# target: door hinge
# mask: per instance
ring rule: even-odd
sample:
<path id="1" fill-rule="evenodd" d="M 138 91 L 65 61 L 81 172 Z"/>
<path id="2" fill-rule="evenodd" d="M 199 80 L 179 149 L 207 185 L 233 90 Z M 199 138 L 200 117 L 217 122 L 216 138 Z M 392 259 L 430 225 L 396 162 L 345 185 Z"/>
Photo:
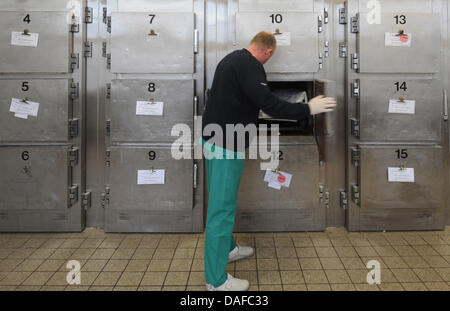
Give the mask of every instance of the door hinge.
<path id="1" fill-rule="evenodd" d="M 359 98 L 360 96 L 360 86 L 358 82 L 354 82 L 356 83 L 351 83 L 351 87 L 352 93 L 351 91 L 351 96 L 355 98 Z"/>
<path id="2" fill-rule="evenodd" d="M 101 194 L 102 202 L 102 206 L 104 209 L 107 204 L 109 205 L 110 188 L 111 187 L 106 187 L 104 192 Z"/>
<path id="3" fill-rule="evenodd" d="M 339 9 L 339 24 L 347 24 L 347 10 L 346 8 L 343 8 Z"/>
<path id="4" fill-rule="evenodd" d="M 91 42 L 84 42 L 83 51 L 84 57 L 87 58 L 91 58 L 93 54 L 93 43 Z"/>
<path id="5" fill-rule="evenodd" d="M 319 69 L 323 69 L 323 53 L 320 52 L 319 55 L 319 60 L 318 65 L 319 63 Z"/>
<path id="6" fill-rule="evenodd" d="M 106 53 L 107 62 L 106 60 L 107 68 L 107 69 L 111 69 L 111 55 L 109 52 L 107 55 Z"/>
<path id="7" fill-rule="evenodd" d="M 85 15 L 84 22 L 87 23 L 93 23 L 93 8 L 89 7 L 85 7 Z"/>
<path id="8" fill-rule="evenodd" d="M 324 24 L 328 24 L 329 20 L 329 15 L 328 8 L 324 8 Z"/>
<path id="9" fill-rule="evenodd" d="M 325 41 L 324 44 L 324 57 L 327 58 L 328 58 L 329 54 L 329 41 Z"/>
<path id="10" fill-rule="evenodd" d="M 347 58 L 347 47 L 346 42 L 340 42 L 339 45 L 339 54 L 341 58 Z"/>
<path id="11" fill-rule="evenodd" d="M 74 70 L 79 68 L 79 53 L 71 53 L 70 60 L 70 68 L 72 71 L 73 72 Z"/>
<path id="12" fill-rule="evenodd" d="M 107 83 L 106 86 L 106 98 L 109 99 L 110 99 L 111 95 L 111 83 Z"/>
<path id="13" fill-rule="evenodd" d="M 352 200 L 355 204 L 359 205 L 360 201 L 360 197 L 359 186 L 358 184 L 352 184 L 351 186 L 351 190 Z"/>
<path id="14" fill-rule="evenodd" d="M 74 147 L 68 150 L 68 166 L 70 167 L 74 167 L 78 164 L 79 152 L 78 153 L 79 149 L 80 148 Z"/>
<path id="15" fill-rule="evenodd" d="M 351 160 L 353 165 L 357 167 L 358 165 L 359 167 L 360 159 L 360 151 L 359 147 L 355 146 L 350 148 L 351 154 Z"/>
<path id="16" fill-rule="evenodd" d="M 340 193 L 340 204 L 341 208 L 344 208 L 342 209 L 346 210 L 348 205 L 347 192 L 345 190 L 341 190 Z"/>
<path id="17" fill-rule="evenodd" d="M 318 17 L 318 33 L 322 33 L 323 31 L 323 18 L 320 14 Z"/>
<path id="18" fill-rule="evenodd" d="M 91 192 L 89 191 L 87 192 L 86 192 L 81 195 L 82 203 L 82 208 L 84 208 L 86 210 L 92 206 L 91 201 Z"/>
<path id="19" fill-rule="evenodd" d="M 108 18 L 107 13 L 107 7 L 103 7 L 103 11 L 102 20 L 105 25 L 107 22 L 107 16 Z"/>
<path id="20" fill-rule="evenodd" d="M 107 19 L 107 23 L 106 21 L 107 27 L 107 32 L 110 33 L 111 33 L 111 16 L 108 16 Z"/>
<path id="21" fill-rule="evenodd" d="M 322 204 L 323 204 L 324 200 L 324 185 L 321 183 L 319 183 L 319 203 Z"/>
<path id="22" fill-rule="evenodd" d="M 78 189 L 79 189 L 78 185 L 73 185 L 69 187 L 68 192 L 68 206 L 69 208 L 73 206 L 77 201 L 78 203 Z"/>
<path id="23" fill-rule="evenodd" d="M 107 56 L 107 42 L 102 42 L 102 57 L 106 58 Z"/>
<path id="24" fill-rule="evenodd" d="M 106 167 L 110 167 L 110 149 L 107 149 L 105 153 L 105 157 Z"/>
<path id="25" fill-rule="evenodd" d="M 111 126 L 111 120 L 106 120 L 106 136 L 110 137 L 108 136 L 110 136 Z"/>
<path id="26" fill-rule="evenodd" d="M 79 130 L 79 119 L 77 118 L 73 118 L 75 119 L 70 119 L 68 123 L 68 127 L 69 139 L 72 139 L 78 136 Z"/>
<path id="27" fill-rule="evenodd" d="M 330 195 L 328 190 L 326 189 L 322 183 L 319 183 L 319 200 L 320 204 L 325 204 L 326 208 L 329 208 L 329 199 Z"/>
<path id="28" fill-rule="evenodd" d="M 74 14 L 73 14 L 71 19 L 70 30 L 71 33 L 79 33 L 80 28 L 79 26 L 78 17 Z"/>
<path id="29" fill-rule="evenodd" d="M 352 63 L 352 68 L 357 71 L 359 68 L 359 54 L 357 53 L 353 53 L 352 55 L 351 53 Z"/>
<path id="30" fill-rule="evenodd" d="M 79 98 L 79 83 L 71 82 L 70 87 L 71 91 L 70 92 L 71 99 L 74 100 Z"/>
<path id="31" fill-rule="evenodd" d="M 360 128 L 359 120 L 358 120 L 354 118 L 350 118 L 351 123 L 351 127 L 352 135 L 353 136 L 357 138 L 359 138 Z"/>
<path id="32" fill-rule="evenodd" d="M 355 16 L 357 17 L 352 17 L 351 20 L 351 33 L 359 33 L 359 17 Z"/>

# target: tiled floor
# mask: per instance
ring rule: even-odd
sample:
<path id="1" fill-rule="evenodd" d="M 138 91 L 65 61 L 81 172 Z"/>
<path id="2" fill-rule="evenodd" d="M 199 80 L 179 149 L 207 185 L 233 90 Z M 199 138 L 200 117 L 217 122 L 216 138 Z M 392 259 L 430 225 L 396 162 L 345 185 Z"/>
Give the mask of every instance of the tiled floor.
<path id="1" fill-rule="evenodd" d="M 250 290 L 444 290 L 450 290 L 450 226 L 444 231 L 429 232 L 349 233 L 344 228 L 331 228 L 322 233 L 256 233 L 235 235 L 239 244 L 255 247 L 256 253 L 250 258 L 229 264 L 227 271 L 236 277 L 248 279 L 251 285 Z M 204 290 L 204 234 L 105 234 L 101 229 L 87 229 L 81 233 L 47 234 L 0 234 L 0 290 L 148 290 L 152 291 L 167 290 Z M 381 285 L 369 285 L 366 281 L 368 270 L 365 265 L 371 260 L 378 260 L 381 265 Z M 70 269 L 66 266 L 70 260 L 77 260 L 81 265 L 81 285 L 68 285 L 66 278 Z"/>

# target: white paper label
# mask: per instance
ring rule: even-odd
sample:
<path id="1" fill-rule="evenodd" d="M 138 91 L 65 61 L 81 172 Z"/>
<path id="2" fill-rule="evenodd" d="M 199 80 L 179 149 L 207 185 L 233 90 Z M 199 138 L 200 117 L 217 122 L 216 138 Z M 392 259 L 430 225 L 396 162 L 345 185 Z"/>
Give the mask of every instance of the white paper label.
<path id="1" fill-rule="evenodd" d="M 397 33 L 385 33 L 385 46 L 402 47 L 411 47 L 412 35 L 411 33 L 405 33 L 401 35 Z"/>
<path id="2" fill-rule="evenodd" d="M 291 33 L 289 32 L 285 32 L 280 34 L 275 34 L 275 37 L 277 42 L 277 46 L 290 46 L 291 44 Z"/>
<path id="3" fill-rule="evenodd" d="M 281 184 L 277 183 L 275 183 L 269 182 L 268 185 L 268 187 L 278 190 L 281 190 Z"/>
<path id="4" fill-rule="evenodd" d="M 24 102 L 23 100 L 12 98 L 11 102 L 10 111 L 10 112 L 14 112 L 16 117 L 27 119 L 29 115 L 37 117 L 38 112 L 40 103 L 29 101 Z"/>
<path id="5" fill-rule="evenodd" d="M 402 169 L 397 167 L 395 168 L 389 167 L 388 170 L 388 181 L 391 182 L 396 182 L 413 183 L 415 182 L 414 169 L 415 168 L 406 168 Z"/>
<path id="6" fill-rule="evenodd" d="M 157 102 L 141 101 L 137 101 L 136 106 L 136 115 L 151 115 L 162 116 L 163 114 L 163 102 Z"/>
<path id="7" fill-rule="evenodd" d="M 37 33 L 31 33 L 25 34 L 22 32 L 12 32 L 11 35 L 11 45 L 18 46 L 36 47 L 38 46 L 38 42 L 39 34 Z"/>
<path id="8" fill-rule="evenodd" d="M 390 100 L 389 103 L 389 113 L 406 114 L 415 114 L 415 100 L 404 100 L 404 103 L 399 100 Z"/>
<path id="9" fill-rule="evenodd" d="M 272 188 L 280 190 L 282 185 L 283 186 L 289 188 L 292 177 L 292 175 L 284 172 L 276 173 L 271 170 L 266 170 L 266 173 L 264 179 L 265 182 L 268 182 L 268 186 Z"/>
<path id="10" fill-rule="evenodd" d="M 165 170 L 138 170 L 137 179 L 137 184 L 139 185 L 160 184 L 165 184 Z"/>
<path id="11" fill-rule="evenodd" d="M 28 115 L 27 114 L 23 114 L 15 113 L 14 116 L 18 118 L 24 119 L 28 119 Z"/>

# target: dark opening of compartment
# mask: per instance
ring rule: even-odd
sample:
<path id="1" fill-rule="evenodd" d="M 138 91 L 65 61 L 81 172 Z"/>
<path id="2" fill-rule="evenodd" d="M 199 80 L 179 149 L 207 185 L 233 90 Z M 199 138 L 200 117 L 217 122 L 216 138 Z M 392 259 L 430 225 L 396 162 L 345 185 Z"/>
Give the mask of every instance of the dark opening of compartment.
<path id="1" fill-rule="evenodd" d="M 306 104 L 314 95 L 314 81 L 277 81 L 268 83 L 271 90 L 276 96 L 289 102 L 294 105 L 299 104 Z M 314 121 L 312 116 L 308 116 L 301 120 L 290 120 L 274 118 L 261 111 L 259 118 L 259 124 L 266 124 L 268 128 L 268 133 L 270 136 L 270 126 L 273 124 L 278 124 L 281 136 L 314 136 Z"/>

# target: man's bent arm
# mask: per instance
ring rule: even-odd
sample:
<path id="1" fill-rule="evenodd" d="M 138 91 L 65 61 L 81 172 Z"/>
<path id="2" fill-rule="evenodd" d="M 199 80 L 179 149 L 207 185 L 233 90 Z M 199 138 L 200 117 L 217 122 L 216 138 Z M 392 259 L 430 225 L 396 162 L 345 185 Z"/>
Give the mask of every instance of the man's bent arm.
<path id="1" fill-rule="evenodd" d="M 279 98 L 272 93 L 269 88 L 263 72 L 254 68 L 253 66 L 245 65 L 237 69 L 238 71 L 237 75 L 244 94 L 248 97 L 252 104 L 262 110 L 267 114 L 275 118 L 280 118 L 300 120 L 310 116 L 310 109 L 308 104 L 293 104 Z"/>

